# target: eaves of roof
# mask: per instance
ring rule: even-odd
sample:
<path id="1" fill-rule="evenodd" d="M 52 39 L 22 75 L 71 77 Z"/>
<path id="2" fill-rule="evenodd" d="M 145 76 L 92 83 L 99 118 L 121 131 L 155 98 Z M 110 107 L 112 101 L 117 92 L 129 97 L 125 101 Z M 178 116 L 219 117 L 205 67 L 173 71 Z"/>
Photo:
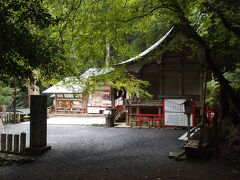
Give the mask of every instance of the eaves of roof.
<path id="1" fill-rule="evenodd" d="M 81 78 L 73 77 L 69 77 L 65 78 L 65 80 L 59 82 L 42 92 L 44 94 L 65 94 L 78 93 L 82 93 L 84 90 L 85 89 L 84 82 L 85 81 L 89 78 L 95 76 L 97 76 L 109 73 L 110 72 L 114 69 L 112 68 L 89 68 L 88 70 L 83 73 L 80 77 Z M 78 82 L 83 82 L 82 85 Z"/>
<path id="2" fill-rule="evenodd" d="M 144 51 L 138 55 L 127 60 L 117 64 L 118 65 L 122 65 L 131 63 L 139 60 L 140 59 L 144 58 L 145 56 L 149 54 L 153 51 L 157 49 L 162 43 L 163 45 L 163 41 L 164 43 L 173 31 L 174 29 L 174 25 L 163 37 L 154 44 Z"/>

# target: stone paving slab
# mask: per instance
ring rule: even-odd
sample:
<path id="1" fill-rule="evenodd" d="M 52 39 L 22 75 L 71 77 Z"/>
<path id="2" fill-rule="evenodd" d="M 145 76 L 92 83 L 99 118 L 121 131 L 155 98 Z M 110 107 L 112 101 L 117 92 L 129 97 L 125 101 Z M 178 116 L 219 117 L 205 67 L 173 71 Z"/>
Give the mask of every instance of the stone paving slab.
<path id="1" fill-rule="evenodd" d="M 52 116 L 47 119 L 47 124 L 50 125 L 104 125 L 105 123 L 105 117 L 101 116 L 102 117 L 95 117 L 85 116 L 87 117 L 81 116 Z M 23 123 L 27 124 L 30 122 L 24 122 Z"/>

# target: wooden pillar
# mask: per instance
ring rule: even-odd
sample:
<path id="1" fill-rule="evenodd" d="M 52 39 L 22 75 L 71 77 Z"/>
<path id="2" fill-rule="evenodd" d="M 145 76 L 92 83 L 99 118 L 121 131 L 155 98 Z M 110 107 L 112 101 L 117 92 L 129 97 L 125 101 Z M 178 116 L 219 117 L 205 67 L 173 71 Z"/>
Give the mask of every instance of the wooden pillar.
<path id="1" fill-rule="evenodd" d="M 14 134 L 14 150 L 13 148 L 14 153 L 18 153 L 19 149 L 19 134 Z"/>
<path id="2" fill-rule="evenodd" d="M 82 97 L 82 101 L 83 105 L 84 113 L 87 113 L 88 111 L 88 104 L 89 98 L 89 94 L 84 97 Z"/>
<path id="3" fill-rule="evenodd" d="M 201 97 L 202 95 L 201 102 L 202 106 L 201 113 L 201 122 L 200 137 L 200 142 L 204 141 L 203 140 L 203 135 L 206 122 L 205 121 L 205 102 L 206 94 L 207 78 L 206 80 L 207 76 L 207 72 L 205 68 L 205 71 L 203 73 L 203 77 L 202 90 Z"/>
<path id="4" fill-rule="evenodd" d="M 164 83 L 165 74 L 163 62 L 161 64 L 161 95 L 164 95 L 165 91 L 164 93 L 164 88 L 165 84 L 164 86 L 165 81 Z"/>
<path id="5" fill-rule="evenodd" d="M 115 89 L 111 87 L 111 104 L 114 109 L 115 107 L 115 96 L 114 98 Z"/>
<path id="6" fill-rule="evenodd" d="M 140 114 L 140 109 L 139 105 L 137 105 L 136 110 L 136 115 L 139 114 Z M 136 125 L 137 127 L 138 120 L 138 116 L 136 116 Z"/>
<path id="7" fill-rule="evenodd" d="M 182 57 L 180 61 L 179 74 L 179 95 L 183 95 L 183 83 L 184 81 L 183 76 L 184 78 L 183 73 L 183 64 L 182 60 L 183 62 Z"/>
<path id="8" fill-rule="evenodd" d="M 69 106 L 70 111 L 71 113 L 72 109 L 73 100 L 69 100 Z"/>
<path id="9" fill-rule="evenodd" d="M 24 153 L 26 149 L 26 133 L 24 132 L 23 131 L 20 135 L 20 153 Z"/>
<path id="10" fill-rule="evenodd" d="M 7 135 L 4 133 L 2 133 L 1 136 L 1 151 L 5 151 L 6 149 L 6 139 Z"/>
<path id="11" fill-rule="evenodd" d="M 55 110 L 55 114 L 57 114 L 57 109 L 58 105 L 57 94 L 55 94 L 55 108 L 54 112 Z"/>
<path id="12" fill-rule="evenodd" d="M 5 151 L 10 152 L 12 151 L 13 134 L 7 134 L 7 150 Z"/>
<path id="13" fill-rule="evenodd" d="M 136 114 L 139 114 L 140 112 L 140 107 L 138 105 L 136 108 Z"/>
<path id="14" fill-rule="evenodd" d="M 132 126 L 132 120 L 131 116 L 132 112 L 132 107 L 129 107 L 129 112 L 128 112 L 129 114 L 129 118 L 130 126 Z"/>
<path id="15" fill-rule="evenodd" d="M 127 109 L 126 118 L 125 116 L 126 120 L 126 125 L 129 125 L 129 106 L 125 106 L 125 108 Z"/>

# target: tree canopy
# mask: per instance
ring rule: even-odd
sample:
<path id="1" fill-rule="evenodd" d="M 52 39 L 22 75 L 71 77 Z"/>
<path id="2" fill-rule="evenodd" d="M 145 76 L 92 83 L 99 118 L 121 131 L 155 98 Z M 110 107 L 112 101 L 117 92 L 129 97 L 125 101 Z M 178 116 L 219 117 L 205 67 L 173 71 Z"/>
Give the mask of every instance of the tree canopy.
<path id="1" fill-rule="evenodd" d="M 5 106 L 10 107 L 12 104 L 12 98 L 14 90 L 14 89 L 9 86 L 8 86 L 1 81 L 0 82 L 0 108 L 3 105 L 7 105 Z"/>
<path id="2" fill-rule="evenodd" d="M 33 78 L 33 70 L 41 71 L 41 76 L 48 78 L 60 70 L 63 65 L 63 59 L 60 58 L 61 50 L 58 46 L 56 46 L 55 40 L 48 35 L 48 28 L 56 23 L 56 22 L 46 8 L 43 7 L 41 1 L 37 0 L 29 1 L 31 0 L 4 0 L 0 2 L 0 53 L 1 65 L 0 70 L 1 76 L 0 78 L 9 80 L 9 77 L 13 77 L 21 79 L 29 79 Z"/>
<path id="3" fill-rule="evenodd" d="M 63 1 L 56 0 L 47 2 L 46 6 L 50 7 L 50 12 L 60 19 L 59 27 L 53 31 L 59 38 L 59 42 L 65 48 L 67 48 L 68 56 L 76 59 L 81 67 L 96 66 L 104 66 L 106 57 L 106 45 L 110 45 L 110 59 L 112 64 L 124 60 L 134 54 L 138 53 L 144 48 L 158 39 L 157 37 L 162 35 L 162 33 L 174 25 L 179 26 L 186 35 L 200 46 L 204 51 L 206 59 L 206 65 L 222 85 L 225 92 L 240 112 L 240 107 L 238 99 L 233 89 L 223 75 L 223 71 L 229 71 L 239 59 L 240 55 L 239 36 L 239 21 L 240 17 L 239 10 L 240 6 L 238 1 L 204 0 L 197 1 L 185 0 L 151 0 L 147 1 L 143 0 L 122 0 L 116 1 L 112 0 L 94 1 L 77 1 L 73 0 Z M 219 59 L 227 60 L 224 65 L 220 67 Z M 218 68 L 222 68 L 222 71 Z"/>
<path id="4" fill-rule="evenodd" d="M 214 76 L 223 86 L 224 91 L 235 105 L 240 112 L 239 100 L 229 83 L 223 75 L 224 72 L 230 72 L 237 68 L 240 56 L 240 45 L 239 41 L 240 35 L 240 2 L 233 0 L 226 1 L 220 0 L 201 0 L 197 1 L 187 0 L 106 0 L 96 1 L 82 0 L 78 1 L 74 0 L 61 0 L 27 1 L 19 0 L 15 1 L 11 0 L 9 1 L 2 1 L 0 10 L 1 14 L 1 49 L 0 56 L 4 61 L 4 65 L 1 69 L 2 74 L 19 75 L 30 75 L 33 69 L 40 71 L 40 76 L 52 74 L 56 71 L 61 74 L 71 71 L 72 75 L 78 75 L 90 67 L 103 67 L 107 64 L 112 65 L 125 60 L 139 53 L 158 40 L 168 29 L 174 25 L 180 27 L 190 39 L 204 49 L 206 60 L 206 67 L 213 72 Z M 115 82 L 116 78 L 111 75 L 109 82 Z M 193 51 L 198 47 L 195 45 L 191 47 Z"/>

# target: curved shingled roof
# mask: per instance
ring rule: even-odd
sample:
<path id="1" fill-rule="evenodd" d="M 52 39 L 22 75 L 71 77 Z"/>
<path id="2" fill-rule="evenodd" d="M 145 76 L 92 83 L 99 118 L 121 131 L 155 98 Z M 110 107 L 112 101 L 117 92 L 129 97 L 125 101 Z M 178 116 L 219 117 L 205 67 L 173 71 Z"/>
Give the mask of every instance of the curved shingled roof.
<path id="1" fill-rule="evenodd" d="M 63 81 L 61 81 L 54 85 L 44 91 L 43 90 L 43 94 L 59 94 L 57 93 L 65 94 L 78 93 L 82 93 L 84 90 L 84 81 L 91 77 L 105 74 L 113 70 L 113 68 L 89 68 L 88 70 L 83 73 L 80 77 L 81 78 L 73 77 L 68 77 Z M 79 82 L 83 81 L 82 86 Z M 77 82 L 79 83 L 76 83 Z"/>
<path id="2" fill-rule="evenodd" d="M 136 60 L 140 59 L 154 50 L 160 45 L 161 45 L 161 43 L 165 41 L 166 38 L 170 35 L 174 28 L 174 25 L 163 37 L 154 44 L 144 51 L 138 55 L 134 57 L 120 63 L 118 63 L 118 65 L 127 64 L 131 62 L 135 62 Z"/>

